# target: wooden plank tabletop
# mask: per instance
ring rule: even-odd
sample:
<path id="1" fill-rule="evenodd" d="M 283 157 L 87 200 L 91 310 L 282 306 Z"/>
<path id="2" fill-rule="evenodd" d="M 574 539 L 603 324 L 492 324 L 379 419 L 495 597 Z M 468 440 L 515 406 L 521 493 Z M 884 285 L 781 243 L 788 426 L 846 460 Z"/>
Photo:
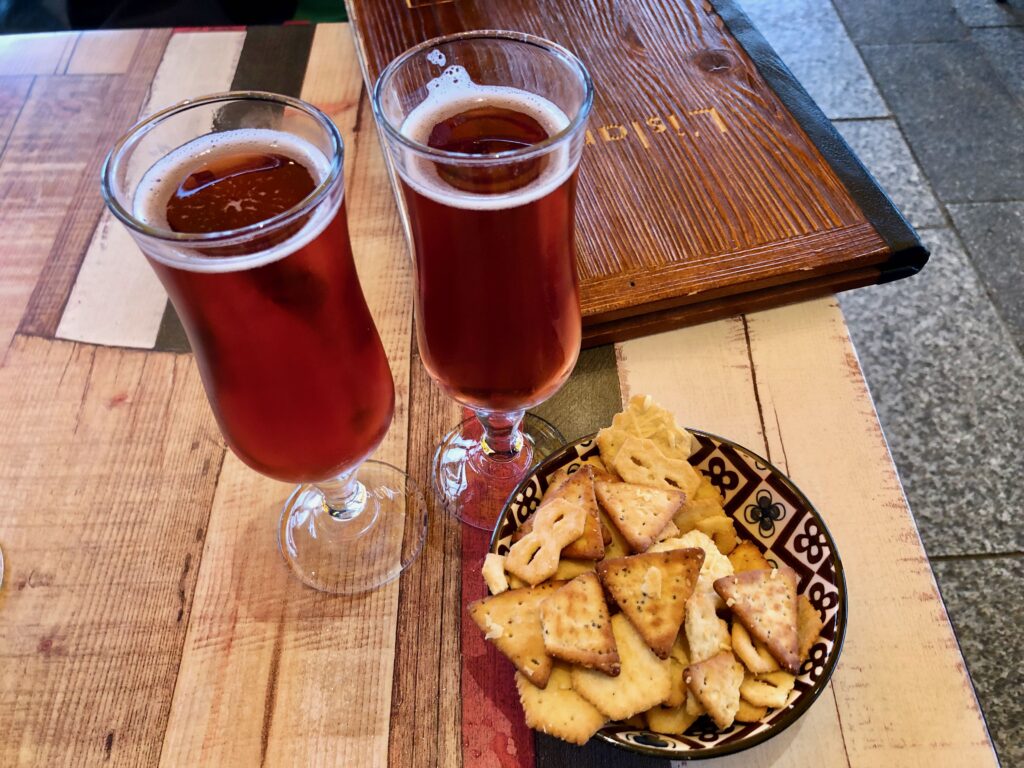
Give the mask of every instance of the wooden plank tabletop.
<path id="1" fill-rule="evenodd" d="M 425 551 L 401 580 L 364 597 L 340 598 L 313 592 L 291 577 L 276 550 L 275 524 L 289 487 L 259 476 L 226 451 L 175 316 L 141 255 L 102 208 L 97 172 L 108 145 L 139 116 L 183 98 L 232 87 L 262 87 L 305 97 L 332 115 L 346 138 L 349 218 L 360 277 L 396 375 L 396 419 L 378 454 L 424 482 L 433 445 L 460 413 L 431 382 L 418 360 L 413 333 L 411 270 L 350 33 L 345 24 L 236 31 L 140 31 L 4 38 L 0 43 L 0 429 L 0 541 L 7 567 L 0 595 L 0 765 L 200 765 L 475 766 L 652 765 L 607 746 L 570 747 L 527 731 L 510 694 L 511 667 L 483 645 L 463 606 L 483 589 L 476 572 L 487 536 L 461 527 L 432 505 Z M 832 530 L 845 565 L 851 612 L 845 647 L 829 689 L 798 724 L 773 741 L 714 765 L 793 766 L 987 766 L 997 760 L 836 302 L 827 298 L 588 350 L 564 390 L 540 410 L 571 439 L 605 425 L 630 393 L 649 392 L 689 425 L 734 438 L 780 465 L 818 506 Z"/>

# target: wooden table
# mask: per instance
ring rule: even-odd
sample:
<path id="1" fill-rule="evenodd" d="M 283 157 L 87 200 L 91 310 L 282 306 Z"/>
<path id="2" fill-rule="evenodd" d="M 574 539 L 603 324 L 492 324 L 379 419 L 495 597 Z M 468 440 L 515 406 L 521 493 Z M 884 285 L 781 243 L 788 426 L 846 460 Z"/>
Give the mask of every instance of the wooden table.
<path id="1" fill-rule="evenodd" d="M 299 95 L 329 112 L 346 136 L 349 219 L 362 283 L 390 357 L 399 400 L 394 423 L 378 454 L 424 481 L 432 445 L 459 413 L 433 385 L 418 361 L 412 323 L 410 266 L 351 38 L 345 24 L 249 30 L 103 32 L 0 39 L 0 355 L 0 541 L 8 568 L 0 596 L 0 765 L 409 765 L 467 766 L 646 765 L 651 763 L 593 742 L 582 752 L 527 732 L 508 692 L 512 668 L 485 649 L 462 606 L 482 590 L 476 571 L 486 540 L 432 508 L 427 545 L 417 563 L 399 582 L 359 599 L 341 599 L 312 592 L 290 577 L 276 550 L 275 523 L 288 487 L 256 475 L 226 450 L 204 397 L 195 365 L 159 285 L 121 227 L 102 211 L 97 174 L 107 147 L 140 115 L 188 96 L 235 87 L 258 87 Z M 992 746 L 836 301 L 823 299 L 586 351 L 566 388 L 542 410 L 571 439 L 604 424 L 630 393 L 648 392 L 690 424 L 736 439 L 779 464 L 823 511 L 845 561 L 851 615 L 844 652 L 826 695 L 783 736 L 720 765 L 827 766 L 980 766 L 996 764 Z"/>

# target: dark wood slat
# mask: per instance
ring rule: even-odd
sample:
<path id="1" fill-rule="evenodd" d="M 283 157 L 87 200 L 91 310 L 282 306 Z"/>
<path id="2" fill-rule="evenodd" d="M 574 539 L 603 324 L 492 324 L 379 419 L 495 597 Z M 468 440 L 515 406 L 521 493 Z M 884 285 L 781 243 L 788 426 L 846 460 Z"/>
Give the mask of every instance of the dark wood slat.
<path id="1" fill-rule="evenodd" d="M 568 45 L 581 55 L 593 74 L 596 92 L 588 139 L 581 165 L 578 214 L 578 251 L 585 325 L 622 321 L 616 327 L 628 329 L 627 318 L 685 305 L 673 318 L 685 320 L 707 296 L 735 312 L 744 306 L 746 290 L 803 279 L 809 269 L 845 270 L 885 264 L 892 254 L 830 165 L 708 3 L 649 0 L 625 4 L 597 0 L 561 2 L 461 0 L 408 5 L 404 0 L 350 0 L 349 7 L 369 79 L 375 79 L 386 63 L 412 45 L 433 36 L 469 29 L 508 28 L 535 33 Z M 840 141 L 829 152 L 856 164 Z"/>
<path id="2" fill-rule="evenodd" d="M 145 32 L 124 75 L 66 77 L 52 80 L 43 87 L 75 89 L 81 95 L 83 105 L 93 104 L 97 108 L 91 112 L 84 109 L 72 119 L 41 110 L 33 119 L 38 122 L 56 119 L 62 140 L 83 164 L 81 172 L 73 178 L 63 174 L 61 181 L 70 191 L 70 203 L 53 240 L 52 248 L 30 298 L 19 328 L 22 333 L 53 337 L 103 209 L 99 180 L 100 169 L 106 154 L 119 136 L 137 119 L 171 34 L 169 30 L 151 30 Z"/>
<path id="3" fill-rule="evenodd" d="M 434 385 L 419 359 L 414 333 L 411 352 L 409 410 L 414 416 L 409 423 L 407 472 L 426 490 L 429 508 L 428 538 L 417 562 L 401 577 L 398 613 L 388 764 L 395 767 L 442 766 L 457 768 L 463 764 L 461 728 L 461 658 L 460 619 L 462 612 L 461 555 L 462 551 L 462 526 L 436 503 L 430 484 L 431 459 L 438 439 L 460 416 L 459 408 Z"/>

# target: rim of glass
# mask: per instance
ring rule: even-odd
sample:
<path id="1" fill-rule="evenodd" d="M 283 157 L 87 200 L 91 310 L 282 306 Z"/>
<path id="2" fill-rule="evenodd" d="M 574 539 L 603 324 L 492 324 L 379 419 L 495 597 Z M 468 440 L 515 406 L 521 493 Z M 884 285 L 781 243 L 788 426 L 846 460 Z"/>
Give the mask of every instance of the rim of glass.
<path id="1" fill-rule="evenodd" d="M 502 30 L 474 30 L 436 37 L 412 47 L 390 62 L 377 79 L 372 92 L 371 106 L 375 117 L 389 138 L 422 156 L 438 159 L 456 160 L 468 164 L 489 164 L 498 161 L 523 159 L 542 154 L 571 135 L 586 122 L 592 107 L 594 91 L 591 75 L 581 60 L 566 48 L 552 41 L 528 33 Z M 543 141 L 528 147 L 483 155 L 440 150 L 407 137 L 383 113 L 380 103 L 384 84 L 390 80 L 401 66 L 413 57 L 423 51 L 443 44 L 472 39 L 506 40 L 531 45 L 549 52 L 564 62 L 579 75 L 584 87 L 584 100 L 566 127 Z"/>
<path id="2" fill-rule="evenodd" d="M 306 214 L 324 199 L 342 175 L 345 144 L 337 127 L 329 117 L 315 106 L 299 99 L 270 92 L 246 90 L 218 93 L 185 100 L 164 108 L 135 125 L 119 138 L 108 154 L 101 169 L 101 190 L 104 201 L 113 214 L 130 229 L 153 238 L 178 243 L 218 243 L 265 232 L 289 223 Z M 205 233 L 176 232 L 144 223 L 123 207 L 113 192 L 114 177 L 125 151 L 136 145 L 142 138 L 163 121 L 180 113 L 199 107 L 230 101 L 247 101 L 276 103 L 302 111 L 314 119 L 327 133 L 332 149 L 328 173 L 312 192 L 291 208 L 265 220 L 234 229 Z M 251 258 L 252 254 L 233 257 L 216 257 L 221 262 Z M 207 258 L 198 253 L 194 258 Z"/>

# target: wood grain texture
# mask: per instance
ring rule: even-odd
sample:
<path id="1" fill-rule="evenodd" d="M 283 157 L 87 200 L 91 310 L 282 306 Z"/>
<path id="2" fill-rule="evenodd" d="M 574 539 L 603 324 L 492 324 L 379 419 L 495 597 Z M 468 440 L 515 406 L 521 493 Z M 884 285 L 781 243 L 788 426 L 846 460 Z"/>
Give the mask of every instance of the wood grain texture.
<path id="1" fill-rule="evenodd" d="M 218 487 L 194 605 L 162 757 L 163 765 L 385 765 L 387 761 L 399 587 L 396 583 L 358 598 L 340 598 L 311 591 L 289 575 L 277 550 L 273 527 L 290 488 L 261 477 L 229 456 Z M 356 134 L 350 144 L 347 162 L 353 165 L 349 217 L 360 280 L 389 357 L 396 384 L 396 410 L 391 430 L 374 457 L 403 468 L 406 462 L 409 415 L 409 352 L 411 340 L 411 270 L 403 250 L 391 199 L 371 192 L 387 178 L 375 136 L 366 141 Z M 309 71 L 301 96 L 326 107 L 343 130 L 353 132 L 357 124 L 369 125 L 368 103 L 346 99 L 358 64 L 349 57 L 349 70 Z M 310 57 L 338 56 L 337 30 L 317 30 Z"/>
<path id="2" fill-rule="evenodd" d="M 72 186 L 70 201 L 20 323 L 19 332 L 49 337 L 55 334 L 82 261 L 104 209 L 99 182 L 101 165 L 113 144 L 136 120 L 170 36 L 170 30 L 131 31 L 130 36 L 107 37 L 94 38 L 92 33 L 84 33 L 72 62 L 82 53 L 79 68 L 81 74 L 104 68 L 85 66 L 94 59 L 111 64 L 127 52 L 126 75 L 109 78 L 91 78 L 85 82 L 96 84 L 103 108 L 100 112 L 81 115 L 77 120 L 62 122 L 65 140 L 76 148 L 84 164 L 76 180 L 62 175 L 64 183 Z M 108 46 L 112 52 L 110 60 L 99 55 Z M 82 44 L 90 46 L 83 51 Z"/>
<path id="3" fill-rule="evenodd" d="M 994 757 L 973 691 L 892 463 L 839 309 L 834 300 L 818 300 L 618 344 L 623 395 L 647 393 L 675 412 L 684 423 L 732 438 L 762 453 L 788 473 L 821 511 L 837 543 L 846 571 L 850 616 L 844 651 L 829 689 L 803 719 L 787 750 L 773 742 L 741 755 L 744 760 L 726 764 L 797 766 L 820 763 L 823 755 L 832 755 L 839 766 L 916 765 L 927 766 L 992 765 Z"/>
<path id="4" fill-rule="evenodd" d="M 0 765 L 16 766 L 79 764 L 136 766 L 156 764 L 168 713 L 213 491 L 224 447 L 204 399 L 195 363 L 187 357 L 104 349 L 18 336 L 0 370 L 0 418 L 6 427 L 0 434 L 0 533 L 6 564 L 5 587 L 0 593 L 0 686 L 5 704 L 0 710 Z"/>
<path id="5" fill-rule="evenodd" d="M 0 164 L 0 231 L 4 232 L 4 257 L 0 262 L 0 350 L 6 349 L 23 315 L 70 211 L 82 201 L 83 187 L 90 187 L 90 195 L 97 196 L 95 175 L 86 180 L 110 134 L 107 118 L 120 94 L 118 78 L 99 76 L 65 77 L 37 77 L 8 139 Z"/>
<path id="6" fill-rule="evenodd" d="M 72 52 L 66 70 L 67 75 L 92 74 L 122 74 L 130 72 L 140 43 L 144 46 L 152 45 L 153 41 L 147 38 L 151 33 L 144 30 L 96 30 L 82 34 Z M 165 34 L 169 36 L 171 31 L 167 30 Z M 148 80 L 153 76 L 149 73 Z"/>
<path id="7" fill-rule="evenodd" d="M 681 309 L 663 320 L 681 322 L 705 300 L 717 300 L 735 312 L 747 292 L 883 263 L 889 252 L 825 160 L 765 82 L 745 52 L 706 3 L 653 0 L 626 4 L 595 0 L 554 4 L 523 0 L 503 4 L 474 0 L 408 7 L 404 0 L 350 0 L 348 5 L 371 82 L 389 61 L 412 45 L 437 35 L 469 29 L 513 29 L 531 32 L 571 46 L 581 55 L 594 77 L 595 99 L 580 175 L 578 210 L 578 254 L 585 324 L 606 323 L 672 307 Z"/>
<path id="8" fill-rule="evenodd" d="M 56 336 L 75 341 L 150 349 L 154 346 L 167 302 L 165 291 L 128 232 L 109 212 L 103 211 L 90 241 L 56 329 Z M 143 116 L 192 96 L 228 90 L 246 33 L 236 31 L 178 32 L 171 35 L 152 81 Z M 134 116 L 121 126 L 125 130 L 134 122 Z M 66 78 L 75 83 L 84 78 Z"/>
<path id="9" fill-rule="evenodd" d="M 58 33 L 8 35 L 0 36 L 0 75 L 43 75 L 62 74 L 66 68 L 80 34 L 76 32 L 62 32 Z"/>

